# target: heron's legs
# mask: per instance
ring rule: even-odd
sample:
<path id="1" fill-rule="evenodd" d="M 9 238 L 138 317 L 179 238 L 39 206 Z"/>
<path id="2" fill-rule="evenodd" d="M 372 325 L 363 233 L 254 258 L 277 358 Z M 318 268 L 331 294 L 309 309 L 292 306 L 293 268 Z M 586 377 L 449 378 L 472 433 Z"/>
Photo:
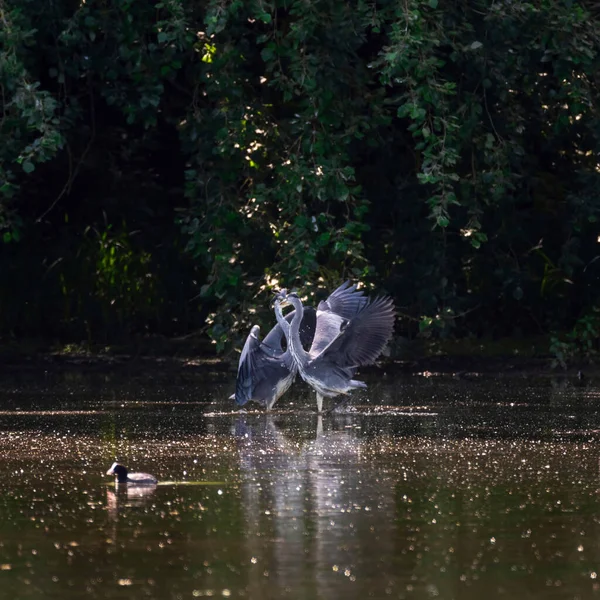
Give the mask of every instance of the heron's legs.
<path id="1" fill-rule="evenodd" d="M 322 416 L 319 414 L 318 416 L 316 432 L 316 439 L 317 439 L 322 436 L 323 432 L 323 427 Z"/>
<path id="2" fill-rule="evenodd" d="M 318 413 L 320 414 L 322 413 L 323 401 L 323 397 L 318 391 L 317 393 L 317 399 L 316 397 L 317 403 Z"/>
<path id="3" fill-rule="evenodd" d="M 346 406 L 351 399 L 351 396 L 348 394 L 343 397 L 341 401 L 337 403 L 325 412 L 327 413 L 325 414 L 329 414 L 335 411 L 340 408 Z"/>

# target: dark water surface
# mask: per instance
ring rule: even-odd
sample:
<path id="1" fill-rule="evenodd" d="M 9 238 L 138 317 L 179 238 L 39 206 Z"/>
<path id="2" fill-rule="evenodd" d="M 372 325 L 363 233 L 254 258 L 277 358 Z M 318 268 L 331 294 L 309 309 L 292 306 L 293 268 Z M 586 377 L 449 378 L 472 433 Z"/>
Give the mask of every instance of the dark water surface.
<path id="1" fill-rule="evenodd" d="M 370 389 L 357 395 L 347 412 L 316 418 L 314 396 L 304 390 L 283 398 L 274 415 L 235 412 L 226 398 L 233 384 L 218 379 L 117 377 L 66 375 L 37 379 L 26 375 L 0 379 L 0 598 L 181 598 L 216 597 L 325 599 L 400 598 L 586 598 L 600 596 L 600 413 L 598 409 L 600 390 L 593 381 L 579 387 L 567 380 L 511 378 L 460 381 L 440 378 L 367 379 Z M 104 474 L 116 457 L 131 469 L 153 473 L 162 482 L 154 488 L 117 489 Z"/>

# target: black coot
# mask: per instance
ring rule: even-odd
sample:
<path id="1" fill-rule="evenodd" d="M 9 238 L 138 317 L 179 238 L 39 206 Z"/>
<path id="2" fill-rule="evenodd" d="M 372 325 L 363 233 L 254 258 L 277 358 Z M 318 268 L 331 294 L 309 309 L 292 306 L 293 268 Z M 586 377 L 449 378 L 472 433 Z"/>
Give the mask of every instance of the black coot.
<path id="1" fill-rule="evenodd" d="M 157 483 L 157 479 L 153 475 L 146 473 L 128 473 L 126 467 L 115 462 L 107 472 L 106 475 L 114 475 L 116 478 L 116 483 L 142 485 L 153 485 Z"/>

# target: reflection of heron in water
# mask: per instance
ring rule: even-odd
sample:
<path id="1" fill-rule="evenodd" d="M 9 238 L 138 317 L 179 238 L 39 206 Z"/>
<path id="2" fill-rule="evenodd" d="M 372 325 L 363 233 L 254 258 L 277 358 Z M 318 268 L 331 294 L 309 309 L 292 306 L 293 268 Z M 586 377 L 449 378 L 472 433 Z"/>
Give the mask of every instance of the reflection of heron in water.
<path id="1" fill-rule="evenodd" d="M 260 329 L 258 325 L 253 326 L 242 351 L 239 362 L 235 393 L 230 398 L 235 400 L 238 405 L 245 405 L 250 399 L 257 402 L 270 410 L 278 399 L 284 394 L 291 385 L 296 376 L 298 369 L 291 356 L 289 348 L 283 349 L 284 333 L 279 323 L 260 341 Z M 316 320 L 315 308 L 307 307 L 298 323 L 299 331 L 299 343 L 307 346 L 311 344 L 314 335 Z M 293 311 L 283 319 L 287 327 L 295 315 Z"/>
<path id="2" fill-rule="evenodd" d="M 396 533 L 388 520 L 394 512 L 396 491 L 393 484 L 382 488 L 380 481 L 382 474 L 364 451 L 364 442 L 351 425 L 356 424 L 356 416 L 334 415 L 326 420 L 318 415 L 316 429 L 314 416 L 293 414 L 280 417 L 268 415 L 245 415 L 235 423 L 235 435 L 239 443 L 240 491 L 245 523 L 242 550 L 248 557 L 256 557 L 267 564 L 275 586 L 302 590 L 302 596 L 316 598 L 338 597 L 340 590 L 331 566 L 339 564 L 341 574 L 348 567 L 380 552 L 391 557 Z M 250 571 L 247 592 L 248 597 L 259 597 L 263 589 L 263 568 Z M 367 514 L 357 519 L 357 512 L 369 509 Z M 374 526 L 375 534 L 367 529 Z M 349 540 L 348 546 L 340 540 Z"/>
<path id="3" fill-rule="evenodd" d="M 288 350 L 302 378 L 316 391 L 318 412 L 322 412 L 323 397 L 334 397 L 340 394 L 348 394 L 352 389 L 368 387 L 364 382 L 352 379 L 357 367 L 374 363 L 391 337 L 395 318 L 393 300 L 388 297 L 379 297 L 371 301 L 347 282 L 332 293 L 325 301 L 319 303 L 314 336 L 309 352 L 304 349 L 300 335 L 300 329 L 304 314 L 304 308 L 297 294 L 281 290 L 277 296 L 275 303 L 276 318 L 288 341 Z M 283 316 L 281 306 L 291 304 L 296 310 L 290 325 Z"/>

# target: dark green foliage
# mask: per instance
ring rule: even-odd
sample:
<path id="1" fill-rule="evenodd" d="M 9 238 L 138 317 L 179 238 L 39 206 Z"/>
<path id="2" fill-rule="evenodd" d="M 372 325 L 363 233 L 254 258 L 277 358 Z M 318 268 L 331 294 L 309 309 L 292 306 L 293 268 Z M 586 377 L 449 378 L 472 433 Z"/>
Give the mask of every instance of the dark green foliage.
<path id="1" fill-rule="evenodd" d="M 600 348 L 600 309 L 594 307 L 591 313 L 586 314 L 577 320 L 572 330 L 568 332 L 563 336 L 552 335 L 550 349 L 554 357 L 552 363 L 554 367 L 558 366 L 567 367 L 567 363 L 574 359 L 586 359 L 590 361 L 597 359 Z"/>
<path id="2" fill-rule="evenodd" d="M 598 305 L 599 148 L 600 14 L 593 4 L 581 2 L 483 2 L 303 0 L 116 2 L 110 0 L 81 2 L 24 0 L 0 3 L 0 226 L 4 244 L 0 262 L 0 330 L 15 333 L 112 338 L 137 331 L 184 332 L 206 324 L 219 349 L 252 322 L 269 316 L 270 291 L 275 285 L 299 286 L 311 297 L 349 277 L 393 294 L 404 319 L 398 328 L 409 334 L 509 335 L 569 328 Z"/>

